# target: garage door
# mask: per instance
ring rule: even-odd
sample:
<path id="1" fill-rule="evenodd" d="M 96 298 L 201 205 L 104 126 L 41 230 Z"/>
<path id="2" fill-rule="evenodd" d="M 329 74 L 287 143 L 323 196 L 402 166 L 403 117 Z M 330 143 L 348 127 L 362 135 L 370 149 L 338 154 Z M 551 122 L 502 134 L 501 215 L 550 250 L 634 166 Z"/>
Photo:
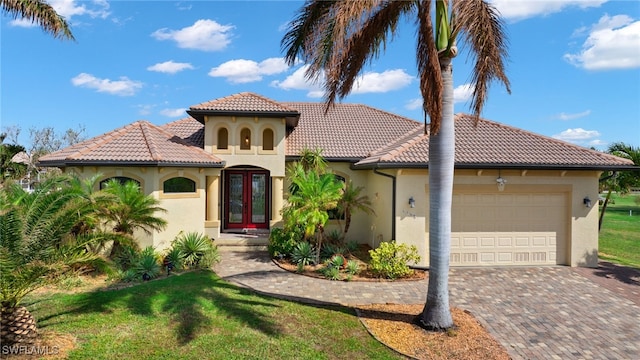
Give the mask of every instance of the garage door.
<path id="1" fill-rule="evenodd" d="M 453 197 L 452 221 L 451 266 L 517 265 L 565 264 L 568 214 L 567 210 L 566 195 L 561 193 L 528 193 L 458 194 Z"/>

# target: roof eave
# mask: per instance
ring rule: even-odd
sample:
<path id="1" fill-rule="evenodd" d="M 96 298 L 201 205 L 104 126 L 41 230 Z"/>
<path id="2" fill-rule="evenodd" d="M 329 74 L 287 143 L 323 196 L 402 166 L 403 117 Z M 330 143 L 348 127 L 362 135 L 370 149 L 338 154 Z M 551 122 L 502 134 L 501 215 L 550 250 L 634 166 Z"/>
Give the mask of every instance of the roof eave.
<path id="1" fill-rule="evenodd" d="M 525 170 L 584 170 L 609 171 L 640 170 L 640 167 L 629 165 L 594 165 L 568 164 L 511 164 L 489 163 L 455 163 L 455 169 L 502 169 Z M 416 163 L 394 162 L 370 162 L 372 163 L 356 164 L 352 165 L 354 169 L 382 169 L 386 168 L 388 169 L 409 168 L 416 169 L 418 168 L 427 169 L 430 164 L 424 162 Z"/>
<path id="2" fill-rule="evenodd" d="M 258 111 L 241 111 L 219 110 L 204 110 L 190 109 L 185 112 L 204 125 L 204 116 L 237 116 L 256 117 L 279 118 L 285 118 L 287 126 L 292 127 L 296 127 L 298 124 L 300 113 L 296 111 L 285 112 L 285 111 L 280 112 Z"/>
<path id="3" fill-rule="evenodd" d="M 165 161 L 88 161 L 66 160 L 56 160 L 52 161 L 40 162 L 36 166 L 43 167 L 60 167 L 83 166 L 122 166 L 126 167 L 133 166 L 156 167 L 178 167 L 176 166 L 194 168 L 223 168 L 226 166 L 226 162 L 214 163 L 197 163 L 187 162 Z"/>

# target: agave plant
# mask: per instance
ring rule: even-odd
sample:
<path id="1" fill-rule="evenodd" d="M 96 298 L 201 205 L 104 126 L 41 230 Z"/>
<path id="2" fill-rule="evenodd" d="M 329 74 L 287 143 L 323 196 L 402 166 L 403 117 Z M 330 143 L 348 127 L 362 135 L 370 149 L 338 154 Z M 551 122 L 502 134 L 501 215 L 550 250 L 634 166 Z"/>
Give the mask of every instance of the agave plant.
<path id="1" fill-rule="evenodd" d="M 161 274 L 162 268 L 160 262 L 160 257 L 151 246 L 149 246 L 142 250 L 133 268 L 138 276 L 144 280 L 148 280 L 156 278 Z"/>
<path id="2" fill-rule="evenodd" d="M 187 233 L 180 233 L 174 242 L 173 247 L 181 252 L 183 256 L 184 265 L 189 268 L 208 268 L 221 260 L 217 248 L 206 235 L 195 232 L 189 232 Z"/>

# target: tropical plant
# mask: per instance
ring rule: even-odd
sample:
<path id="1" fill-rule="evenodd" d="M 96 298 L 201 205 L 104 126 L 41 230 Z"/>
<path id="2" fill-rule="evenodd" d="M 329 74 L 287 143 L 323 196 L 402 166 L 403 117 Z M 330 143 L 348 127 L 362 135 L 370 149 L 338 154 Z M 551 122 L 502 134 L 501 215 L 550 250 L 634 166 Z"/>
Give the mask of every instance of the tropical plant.
<path id="1" fill-rule="evenodd" d="M 14 162 L 14 157 L 18 154 L 25 151 L 24 147 L 20 145 L 4 143 L 7 134 L 0 134 L 0 185 L 1 185 L 8 180 L 16 180 L 22 178 L 27 172 L 27 165 L 20 162 Z"/>
<path id="2" fill-rule="evenodd" d="M 423 328 L 438 330 L 447 329 L 453 327 L 448 294 L 448 281 L 451 229 L 451 209 L 453 186 L 455 136 L 454 132 L 452 60 L 457 54 L 457 39 L 460 35 L 468 44 L 475 61 L 471 82 L 474 88 L 470 105 L 478 118 L 486 99 L 489 82 L 495 80 L 501 81 L 509 92 L 509 82 L 504 72 L 507 42 L 503 23 L 493 6 L 484 0 L 336 1 L 309 0 L 302 6 L 282 40 L 286 60 L 291 66 L 301 60 L 309 64 L 306 74 L 309 79 L 318 79 L 324 76 L 324 84 L 327 107 L 348 95 L 366 64 L 383 52 L 387 43 L 396 35 L 399 22 L 404 19 L 413 19 L 417 29 L 416 54 L 420 87 L 423 100 L 423 109 L 430 119 L 429 133 L 429 185 L 430 207 L 429 229 L 430 273 L 426 305 L 418 320 Z"/>
<path id="3" fill-rule="evenodd" d="M 314 248 L 310 243 L 305 241 L 306 242 L 301 242 L 297 244 L 293 251 L 292 256 L 292 261 L 298 265 L 298 270 L 300 271 L 304 269 L 304 267 L 313 263 L 314 263 Z"/>
<path id="4" fill-rule="evenodd" d="M 163 264 L 165 267 L 171 265 L 173 269 L 179 270 L 183 268 L 184 262 L 184 255 L 181 249 L 173 247 L 168 250 L 163 259 Z"/>
<path id="5" fill-rule="evenodd" d="M 277 228 L 272 229 L 269 238 L 268 251 L 272 257 L 286 258 L 291 256 L 295 247 L 303 238 L 302 229 L 298 226 L 290 226 L 285 229 Z"/>
<path id="6" fill-rule="evenodd" d="M 0 343 L 7 345 L 31 341 L 36 335 L 36 323 L 28 310 L 20 305 L 24 296 L 44 285 L 50 284 L 64 278 L 63 274 L 71 272 L 78 273 L 96 268 L 104 268 L 106 263 L 97 255 L 87 251 L 87 245 L 94 240 L 92 233 L 74 237 L 70 231 L 92 211 L 83 201 L 79 201 L 69 183 L 69 177 L 63 176 L 49 179 L 41 184 L 31 193 L 26 192 L 16 184 L 8 184 L 0 193 L 0 301 L 1 309 L 0 332 Z"/>
<path id="7" fill-rule="evenodd" d="M 394 279 L 409 276 L 413 271 L 407 264 L 411 262 L 417 264 L 420 259 L 415 245 L 409 246 L 406 244 L 398 244 L 394 241 L 389 242 L 382 242 L 378 248 L 369 251 L 371 258 L 369 266 L 373 273 L 384 278 Z"/>
<path id="8" fill-rule="evenodd" d="M 323 150 L 321 148 L 311 149 L 305 147 L 301 150 L 298 163 L 301 165 L 305 172 L 314 171 L 321 174 L 327 172 L 327 163 L 322 154 Z"/>
<path id="9" fill-rule="evenodd" d="M 321 258 L 324 259 L 330 258 L 334 255 L 343 255 L 347 253 L 347 249 L 346 248 L 339 245 L 335 245 L 331 243 L 325 243 L 322 248 L 321 253 Z"/>
<path id="10" fill-rule="evenodd" d="M 323 275 L 327 278 L 331 280 L 340 280 L 340 269 L 341 268 L 333 266 L 330 262 L 328 265 L 324 267 L 321 271 Z"/>
<path id="11" fill-rule="evenodd" d="M 117 201 L 112 202 L 107 206 L 101 208 L 100 214 L 107 223 L 119 237 L 113 238 L 113 246 L 110 254 L 110 258 L 114 258 L 124 245 L 134 246 L 135 242 L 133 235 L 135 230 L 142 230 L 149 235 L 154 231 L 159 231 L 164 229 L 167 224 L 166 220 L 156 216 L 155 212 L 165 212 L 167 211 L 159 206 L 159 201 L 150 195 L 144 195 L 140 190 L 138 184 L 132 181 L 128 181 L 122 184 L 114 178 L 107 182 L 103 191 L 116 197 Z"/>
<path id="12" fill-rule="evenodd" d="M 212 240 L 206 235 L 196 232 L 189 232 L 185 233 L 181 232 L 174 241 L 173 248 L 179 250 L 183 255 L 183 263 L 186 268 L 209 268 L 214 264 L 220 261 L 220 257 L 217 246 L 213 244 Z"/>
<path id="13" fill-rule="evenodd" d="M 345 183 L 342 196 L 338 203 L 338 213 L 344 217 L 345 221 L 343 233 L 346 240 L 348 230 L 349 230 L 352 218 L 352 214 L 357 211 L 361 211 L 367 214 L 375 214 L 368 196 L 360 193 L 365 189 L 361 186 L 355 187 L 350 179 L 349 181 Z"/>
<path id="14" fill-rule="evenodd" d="M 336 207 L 341 194 L 342 183 L 337 182 L 332 174 L 326 174 L 320 175 L 315 171 L 312 170 L 296 174 L 291 180 L 297 187 L 297 191 L 290 194 L 287 205 L 284 210 L 285 218 L 290 227 L 299 225 L 304 228 L 305 239 L 315 236 L 316 244 L 316 263 L 320 262 L 320 252 L 324 235 L 324 227 L 329 218 L 328 210 Z"/>
<path id="15" fill-rule="evenodd" d="M 0 5 L 4 13 L 8 14 L 14 18 L 23 18 L 36 23 L 46 32 L 57 38 L 64 38 L 74 40 L 74 38 L 68 24 L 64 18 L 55 11 L 55 9 L 44 0 L 0 0 Z"/>
<path id="16" fill-rule="evenodd" d="M 160 256 L 156 253 L 154 247 L 148 246 L 140 252 L 139 256 L 133 268 L 137 275 L 139 279 L 150 280 L 158 277 L 162 272 L 162 268 L 160 262 Z"/>
<path id="17" fill-rule="evenodd" d="M 331 266 L 341 269 L 346 265 L 346 260 L 344 256 L 340 254 L 336 254 L 330 258 L 330 262 Z"/>
<path id="18" fill-rule="evenodd" d="M 351 275 L 355 275 L 359 273 L 360 271 L 359 263 L 357 261 L 353 260 L 348 260 L 345 268 L 347 273 Z"/>

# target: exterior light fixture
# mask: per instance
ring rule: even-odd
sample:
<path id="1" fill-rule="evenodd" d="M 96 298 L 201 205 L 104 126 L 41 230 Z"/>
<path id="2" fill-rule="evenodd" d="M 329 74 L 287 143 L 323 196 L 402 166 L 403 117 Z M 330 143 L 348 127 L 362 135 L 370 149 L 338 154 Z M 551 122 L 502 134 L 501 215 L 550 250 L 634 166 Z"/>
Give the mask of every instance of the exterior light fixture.
<path id="1" fill-rule="evenodd" d="M 412 195 L 408 201 L 408 203 L 411 208 L 415 208 L 415 200 Z"/>
<path id="2" fill-rule="evenodd" d="M 503 178 L 499 175 L 499 176 L 496 180 L 497 185 L 498 189 L 498 191 L 504 191 L 505 186 L 507 182 L 507 180 Z"/>
<path id="3" fill-rule="evenodd" d="M 247 135 L 244 140 L 245 144 L 245 145 L 249 145 L 249 138 Z"/>
<path id="4" fill-rule="evenodd" d="M 590 208 L 592 204 L 591 200 L 587 195 L 583 200 L 583 204 L 584 204 L 586 208 Z"/>

